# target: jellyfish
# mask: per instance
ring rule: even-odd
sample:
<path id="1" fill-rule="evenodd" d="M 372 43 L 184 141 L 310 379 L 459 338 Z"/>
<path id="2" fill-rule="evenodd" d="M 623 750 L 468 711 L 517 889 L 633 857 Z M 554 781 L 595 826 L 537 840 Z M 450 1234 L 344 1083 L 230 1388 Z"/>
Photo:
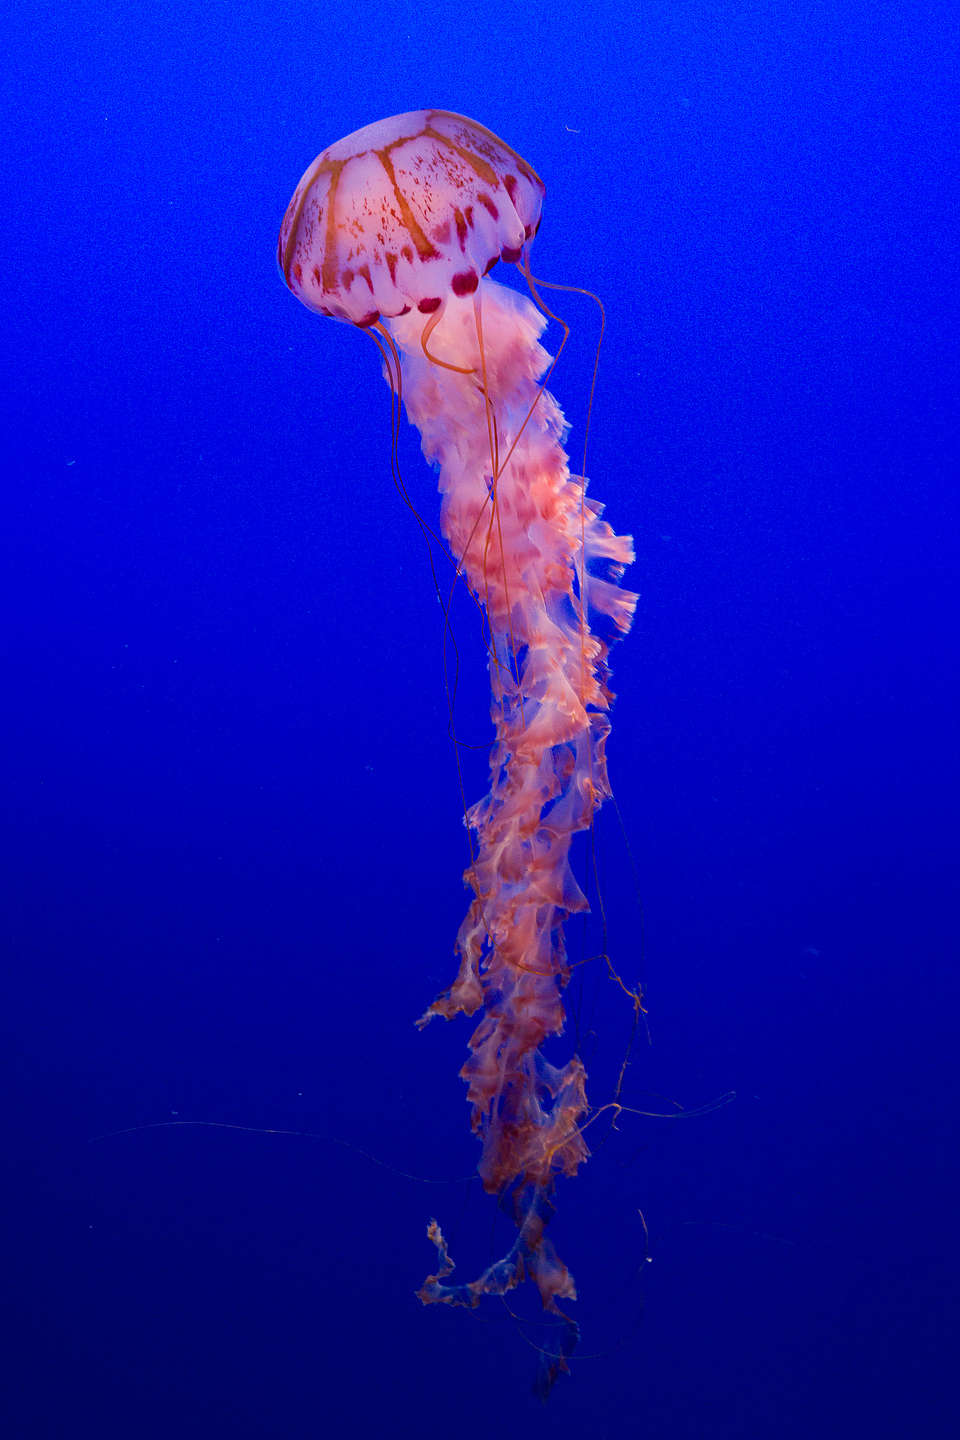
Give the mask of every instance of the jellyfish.
<path id="1" fill-rule="evenodd" d="M 564 1031 L 564 990 L 571 972 L 564 941 L 564 922 L 588 904 L 570 866 L 571 844 L 610 794 L 604 746 L 610 729 L 609 644 L 631 626 L 636 598 L 618 583 L 633 555 L 632 538 L 615 534 L 563 449 L 567 424 L 546 383 L 553 361 L 539 341 L 550 313 L 530 269 L 529 251 L 540 222 L 544 185 L 532 168 L 496 135 L 470 119 L 446 111 L 426 110 L 395 116 L 362 129 L 324 150 L 304 174 L 285 213 L 277 255 L 285 283 L 307 307 L 369 332 L 380 346 L 385 376 L 422 440 L 423 453 L 439 473 L 441 535 L 456 572 L 483 610 L 494 734 L 489 759 L 490 791 L 464 813 L 470 844 L 465 880 L 472 897 L 456 941 L 458 973 L 417 1022 L 478 1016 L 463 1069 L 473 1129 L 482 1146 L 478 1169 L 485 1190 L 501 1198 L 517 1226 L 512 1249 L 471 1282 L 455 1282 L 447 1242 L 436 1219 L 427 1228 L 439 1262 L 418 1293 L 422 1302 L 471 1306 L 532 1280 L 545 1310 L 560 1321 L 561 1340 L 546 1357 L 547 1385 L 568 1365 L 579 1331 L 563 1302 L 576 1299 L 574 1279 L 547 1234 L 559 1176 L 573 1177 L 588 1156 L 586 1071 L 576 1053 L 559 1065 L 546 1060 L 543 1044 Z M 528 293 L 497 284 L 489 274 L 500 261 L 519 268 Z"/>

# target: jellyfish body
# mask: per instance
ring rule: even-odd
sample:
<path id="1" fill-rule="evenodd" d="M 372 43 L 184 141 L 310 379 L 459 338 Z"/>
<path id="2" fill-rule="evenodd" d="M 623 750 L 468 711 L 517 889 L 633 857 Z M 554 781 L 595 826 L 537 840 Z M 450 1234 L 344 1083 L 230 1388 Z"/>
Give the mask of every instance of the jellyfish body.
<path id="1" fill-rule="evenodd" d="M 500 260 L 517 261 L 539 222 L 544 186 L 529 166 L 492 133 L 464 117 L 441 111 L 423 111 L 397 116 L 363 128 L 325 150 L 306 171 L 288 207 L 280 232 L 278 258 L 286 283 L 305 304 L 323 314 L 365 325 L 414 310 L 426 315 L 440 310 L 447 297 L 475 294 L 481 277 Z"/>
<path id="2" fill-rule="evenodd" d="M 512 1198 L 518 1235 L 511 1252 L 469 1284 L 451 1283 L 452 1264 L 439 1225 L 430 1223 L 441 1264 L 419 1292 L 422 1301 L 475 1305 L 483 1294 L 503 1294 L 528 1277 L 535 1282 L 545 1308 L 566 1320 L 565 1337 L 547 1363 L 548 1382 L 565 1364 L 578 1332 L 556 1302 L 576 1298 L 573 1279 L 545 1234 L 558 1175 L 573 1176 L 588 1153 L 582 1129 L 588 1114 L 583 1063 L 575 1054 L 561 1067 L 547 1063 L 540 1046 L 564 1029 L 563 990 L 569 976 L 563 933 L 566 917 L 587 907 L 570 867 L 570 844 L 610 793 L 604 750 L 609 727 L 608 645 L 590 626 L 600 615 L 607 636 L 628 631 L 637 599 L 618 585 L 633 552 L 631 538 L 615 535 L 563 452 L 566 421 L 541 381 L 552 360 L 539 341 L 546 321 L 530 300 L 488 278 L 497 259 L 521 263 L 529 280 L 527 252 L 539 221 L 544 186 L 511 148 L 474 122 L 443 112 L 425 110 L 372 125 L 325 151 L 306 173 L 291 202 L 280 234 L 279 259 L 287 284 L 309 307 L 372 330 L 382 343 L 388 378 L 422 437 L 423 452 L 439 469 L 442 533 L 456 567 L 486 613 L 493 724 L 489 793 L 467 812 L 472 857 L 464 877 L 474 896 L 457 938 L 459 974 L 421 1019 L 479 1014 L 463 1075 L 482 1152 L 479 1171 L 486 1190 Z"/>

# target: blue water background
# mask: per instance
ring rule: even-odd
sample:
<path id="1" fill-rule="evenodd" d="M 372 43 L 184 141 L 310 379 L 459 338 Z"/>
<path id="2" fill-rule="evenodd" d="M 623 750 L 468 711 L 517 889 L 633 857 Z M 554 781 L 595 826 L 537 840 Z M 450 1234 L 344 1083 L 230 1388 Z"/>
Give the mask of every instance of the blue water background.
<path id="1" fill-rule="evenodd" d="M 7 12 L 2 157 L 2 928 L 4 1432 L 12 1440 L 393 1436 L 797 1440 L 956 1434 L 957 922 L 957 18 L 948 5 L 684 0 L 582 4 L 84 3 Z M 548 188 L 533 264 L 543 277 L 599 291 L 608 315 L 588 459 L 592 491 L 636 542 L 637 624 L 615 653 L 611 772 L 624 827 L 608 807 L 596 835 L 611 959 L 648 993 L 649 1029 L 633 1046 L 622 1099 L 653 1113 L 737 1099 L 696 1119 L 625 1118 L 576 1179 L 561 1186 L 554 1238 L 578 1279 L 583 1358 L 543 1408 L 530 1394 L 538 1332 L 491 1305 L 475 1314 L 421 1307 L 413 1294 L 433 1262 L 424 1224 L 438 1215 L 466 1280 L 508 1239 L 477 1183 L 460 1067 L 470 1026 L 411 1023 L 452 976 L 466 849 L 442 676 L 440 613 L 422 541 L 389 476 L 390 400 L 370 341 L 299 307 L 275 272 L 275 236 L 290 193 L 316 151 L 365 123 L 429 104 L 476 116 L 529 158 Z M 570 1038 L 586 1056 L 595 1103 L 609 1099 L 630 1033 L 630 1009 L 595 964 L 577 970 Z M 581 445 L 597 312 L 575 295 L 561 302 L 574 334 L 552 383 Z M 462 607 L 457 731 L 481 748 L 489 736 L 481 638 Z M 404 425 L 400 465 L 422 514 L 436 515 L 435 480 Z M 482 749 L 466 755 L 468 799 L 483 792 Z M 597 930 L 571 928 L 575 959 L 598 948 Z"/>

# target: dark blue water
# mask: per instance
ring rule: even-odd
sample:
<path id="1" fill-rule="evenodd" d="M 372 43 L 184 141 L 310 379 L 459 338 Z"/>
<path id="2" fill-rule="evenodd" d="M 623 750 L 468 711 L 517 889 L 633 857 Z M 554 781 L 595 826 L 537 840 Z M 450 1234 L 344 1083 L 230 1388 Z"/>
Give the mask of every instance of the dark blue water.
<path id="1" fill-rule="evenodd" d="M 7 30 L 3 174 L 2 855 L 4 1433 L 13 1440 L 343 1436 L 516 1437 L 942 1437 L 956 1425 L 956 927 L 957 25 L 947 6 L 610 2 L 561 6 L 113 3 L 21 7 Z M 631 1050 L 622 1099 L 648 1113 L 737 1099 L 697 1119 L 626 1117 L 559 1196 L 554 1235 L 579 1284 L 582 1358 L 543 1409 L 529 1393 L 543 1332 L 491 1305 L 475 1313 L 421 1307 L 413 1294 L 434 1261 L 424 1225 L 437 1214 L 467 1280 L 505 1239 L 478 1184 L 460 1068 L 470 1025 L 411 1024 L 452 976 L 467 854 L 442 675 L 440 613 L 422 540 L 390 481 L 390 399 L 369 341 L 296 305 L 275 272 L 275 234 L 296 180 L 317 151 L 364 123 L 428 104 L 472 114 L 528 157 L 548 186 L 533 265 L 545 278 L 598 290 L 608 312 L 589 454 L 592 491 L 637 543 L 638 621 L 616 653 L 610 767 L 624 829 L 609 806 L 596 830 L 609 953 L 624 977 L 645 984 L 650 1024 Z M 570 1034 L 587 1061 L 595 1104 L 609 1098 L 630 1037 L 630 1008 L 594 963 L 577 970 Z M 581 444 L 597 315 L 587 300 L 567 298 L 573 340 L 552 383 Z M 459 612 L 458 733 L 482 748 L 489 736 L 481 639 L 467 607 Z M 417 506 L 435 516 L 434 479 L 404 426 L 400 463 Z M 483 792 L 483 748 L 466 756 L 468 798 Z M 574 926 L 570 953 L 583 960 L 600 942 Z"/>

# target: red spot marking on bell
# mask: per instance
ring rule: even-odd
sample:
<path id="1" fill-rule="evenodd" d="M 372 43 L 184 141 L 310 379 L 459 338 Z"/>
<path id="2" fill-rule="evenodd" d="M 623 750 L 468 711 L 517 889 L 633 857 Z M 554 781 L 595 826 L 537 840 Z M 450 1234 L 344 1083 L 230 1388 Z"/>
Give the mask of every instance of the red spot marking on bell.
<path id="1" fill-rule="evenodd" d="M 480 192 L 477 196 L 478 202 L 483 205 L 493 219 L 496 220 L 499 218 L 499 212 L 492 198 L 486 192 Z"/>
<path id="2" fill-rule="evenodd" d="M 293 275 L 298 284 L 302 284 L 303 278 L 302 265 L 298 262 L 296 262 L 293 267 Z"/>
<path id="3" fill-rule="evenodd" d="M 385 252 L 385 259 L 390 276 L 391 283 L 396 284 L 396 267 L 398 258 L 396 254 L 391 252 Z"/>
<path id="4" fill-rule="evenodd" d="M 414 251 L 412 247 L 408 245 L 404 245 L 401 249 L 401 257 L 409 264 L 414 264 Z"/>
<path id="5" fill-rule="evenodd" d="M 479 277 L 474 270 L 452 276 L 451 286 L 453 293 L 459 296 L 465 296 L 473 293 L 477 290 L 479 283 Z"/>
<path id="6" fill-rule="evenodd" d="M 495 266 L 497 264 L 500 257 L 495 254 L 487 263 L 484 269 L 484 275 L 488 274 Z"/>
<path id="7" fill-rule="evenodd" d="M 464 251 L 467 237 L 467 224 L 461 211 L 455 208 L 454 213 L 458 241 L 461 251 Z"/>
<path id="8" fill-rule="evenodd" d="M 474 212 L 472 206 L 467 206 L 465 212 L 465 217 L 467 225 L 470 229 L 474 228 Z"/>
<path id="9" fill-rule="evenodd" d="M 345 268 L 341 273 L 340 278 L 342 287 L 348 294 L 352 286 L 355 277 L 353 269 Z"/>
<path id="10" fill-rule="evenodd" d="M 517 248 L 505 246 L 501 248 L 501 258 L 508 263 L 515 263 L 520 259 L 522 252 L 522 248 Z"/>
<path id="11" fill-rule="evenodd" d="M 431 229 L 431 238 L 439 245 L 448 245 L 451 237 L 451 230 L 449 221 L 444 221 Z"/>
<path id="12" fill-rule="evenodd" d="M 517 178 L 512 174 L 507 174 L 503 180 L 504 187 L 516 209 L 516 200 Z"/>
<path id="13" fill-rule="evenodd" d="M 359 328 L 367 328 L 375 324 L 380 318 L 378 310 L 369 313 L 360 319 L 353 322 Z"/>
<path id="14" fill-rule="evenodd" d="M 439 309 L 442 303 L 442 298 L 428 298 L 419 300 L 417 308 L 420 312 L 426 314 L 432 313 Z"/>
<path id="15" fill-rule="evenodd" d="M 405 305 L 399 313 L 400 316 L 404 315 L 410 312 L 411 307 L 409 305 Z"/>
<path id="16" fill-rule="evenodd" d="M 369 267 L 365 265 L 358 267 L 357 272 L 366 282 L 371 293 L 373 293 L 373 287 L 369 269 Z"/>

